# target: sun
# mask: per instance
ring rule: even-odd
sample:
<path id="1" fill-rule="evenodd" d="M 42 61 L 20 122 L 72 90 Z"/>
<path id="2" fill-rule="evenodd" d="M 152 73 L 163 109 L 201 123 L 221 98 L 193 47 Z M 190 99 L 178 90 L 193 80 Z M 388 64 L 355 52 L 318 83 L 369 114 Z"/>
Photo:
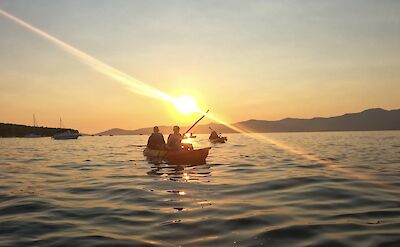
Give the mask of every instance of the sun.
<path id="1" fill-rule="evenodd" d="M 193 97 L 189 96 L 181 96 L 177 98 L 176 97 L 175 106 L 179 112 L 185 115 L 191 114 L 199 111 L 199 108 L 196 101 Z"/>

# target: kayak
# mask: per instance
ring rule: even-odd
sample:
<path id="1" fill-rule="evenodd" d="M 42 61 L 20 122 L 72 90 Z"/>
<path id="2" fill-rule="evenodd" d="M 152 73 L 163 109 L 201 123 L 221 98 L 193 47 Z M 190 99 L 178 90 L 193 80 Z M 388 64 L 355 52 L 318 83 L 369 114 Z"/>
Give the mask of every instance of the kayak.
<path id="1" fill-rule="evenodd" d="M 166 161 L 167 163 L 174 164 L 200 164 L 205 163 L 205 161 L 211 148 L 212 147 L 208 147 L 200 149 L 192 150 L 169 151 L 165 150 L 155 150 L 146 148 L 143 152 L 144 156 L 151 159 L 157 159 Z"/>
<path id="2" fill-rule="evenodd" d="M 183 136 L 183 140 L 184 139 L 196 138 L 198 136 L 196 136 L 191 133 L 187 133 Z"/>
<path id="3" fill-rule="evenodd" d="M 209 138 L 210 142 L 215 143 L 225 143 L 227 141 L 227 137 L 220 137 L 218 138 L 210 139 Z"/>

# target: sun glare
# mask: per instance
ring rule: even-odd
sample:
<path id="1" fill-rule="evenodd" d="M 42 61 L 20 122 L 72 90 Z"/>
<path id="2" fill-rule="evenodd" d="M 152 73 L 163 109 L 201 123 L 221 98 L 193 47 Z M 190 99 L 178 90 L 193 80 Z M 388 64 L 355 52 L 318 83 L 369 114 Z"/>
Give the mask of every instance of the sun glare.
<path id="1" fill-rule="evenodd" d="M 175 105 L 178 111 L 181 113 L 186 115 L 194 113 L 194 112 L 198 112 L 199 110 L 196 100 L 193 97 L 189 96 L 181 96 L 177 98 L 176 97 Z"/>

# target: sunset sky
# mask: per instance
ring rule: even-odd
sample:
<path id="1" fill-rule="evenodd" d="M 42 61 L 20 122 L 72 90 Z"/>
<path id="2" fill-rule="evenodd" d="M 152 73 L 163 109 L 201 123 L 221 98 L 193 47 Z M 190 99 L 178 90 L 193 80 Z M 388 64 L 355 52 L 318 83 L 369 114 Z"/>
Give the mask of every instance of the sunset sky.
<path id="1" fill-rule="evenodd" d="M 164 0 L 154 1 L 105 1 L 0 0 L 0 8 L 42 30 L 137 79 L 172 96 L 189 95 L 195 97 L 203 110 L 208 109 L 228 122 L 256 119 L 276 120 L 287 117 L 307 118 L 317 116 L 329 116 L 376 107 L 389 109 L 400 108 L 400 1 L 281 1 L 187 1 Z M 93 133 L 115 127 L 132 129 L 156 125 L 189 124 L 200 115 L 184 116 L 178 113 L 170 103 L 133 93 L 119 83 L 101 74 L 50 42 L 0 15 L 0 122 L 32 124 L 32 113 L 36 114 L 39 125 L 56 126 L 61 116 L 66 126 L 87 133 Z"/>

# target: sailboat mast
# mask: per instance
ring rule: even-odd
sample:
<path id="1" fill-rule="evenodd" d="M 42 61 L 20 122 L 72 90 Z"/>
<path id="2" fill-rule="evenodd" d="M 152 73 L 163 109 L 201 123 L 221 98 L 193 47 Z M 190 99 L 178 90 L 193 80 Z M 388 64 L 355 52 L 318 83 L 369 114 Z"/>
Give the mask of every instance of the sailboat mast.
<path id="1" fill-rule="evenodd" d="M 33 116 L 33 126 L 36 127 L 37 127 L 37 123 L 36 118 L 34 113 Z"/>

